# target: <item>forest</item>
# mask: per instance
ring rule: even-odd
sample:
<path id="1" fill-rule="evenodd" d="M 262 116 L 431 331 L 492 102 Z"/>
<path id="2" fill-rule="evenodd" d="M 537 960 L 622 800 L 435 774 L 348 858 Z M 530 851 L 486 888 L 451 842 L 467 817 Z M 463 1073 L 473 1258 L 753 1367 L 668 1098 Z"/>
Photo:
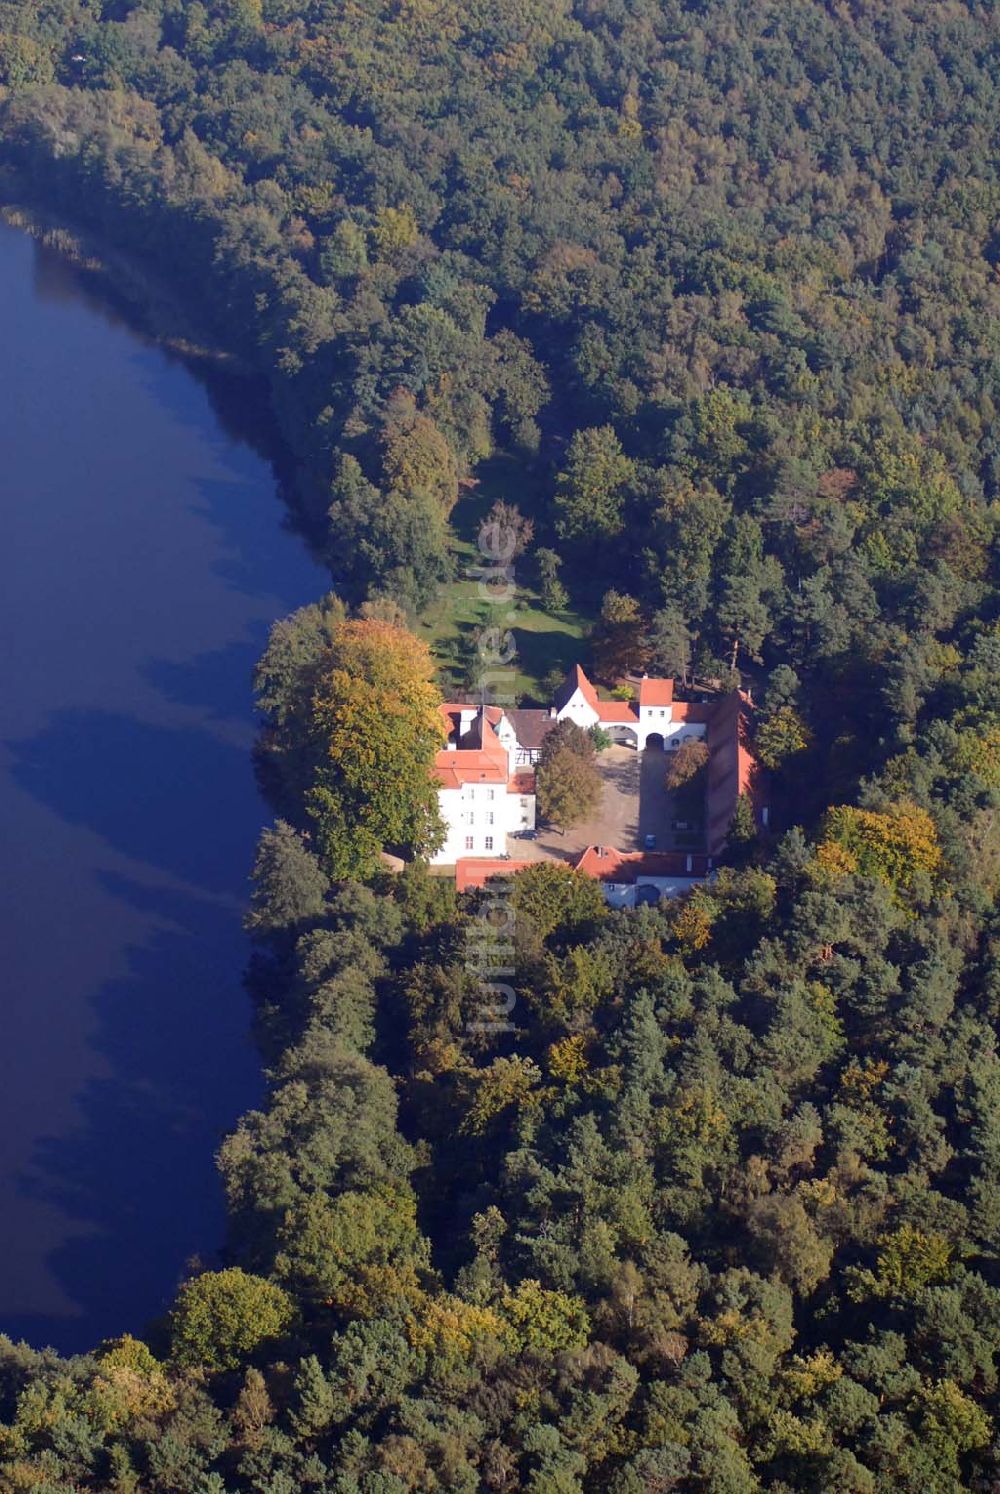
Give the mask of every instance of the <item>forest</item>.
<path id="1" fill-rule="evenodd" d="M 980 0 L 0 0 L 0 197 L 91 233 L 146 268 L 269 395 L 287 455 L 289 497 L 305 539 L 328 563 L 333 594 L 276 625 L 255 677 L 262 729 L 257 761 L 276 816 L 261 836 L 246 922 L 254 947 L 247 975 L 267 1094 L 220 1146 L 229 1235 L 159 1320 L 74 1358 L 0 1338 L 0 1489 L 165 1494 L 407 1494 L 407 1490 L 751 1494 L 992 1491 L 1000 1486 L 1000 549 L 1000 11 Z M 382 792 L 400 739 L 429 752 L 426 711 L 449 680 L 411 632 L 460 579 L 456 542 L 483 473 L 497 460 L 532 538 L 517 566 L 554 618 L 570 607 L 590 624 L 594 665 L 610 684 L 620 662 L 754 689 L 759 749 L 784 809 L 767 837 L 741 839 L 717 877 L 681 900 L 611 913 L 591 879 L 545 864 L 495 888 L 459 896 L 414 855 L 400 876 L 381 869 L 381 844 L 424 845 L 434 810 L 415 772 L 405 794 Z M 365 764 L 336 757 L 336 726 L 402 678 L 408 711 Z M 501 970 L 504 1020 L 483 996 Z"/>

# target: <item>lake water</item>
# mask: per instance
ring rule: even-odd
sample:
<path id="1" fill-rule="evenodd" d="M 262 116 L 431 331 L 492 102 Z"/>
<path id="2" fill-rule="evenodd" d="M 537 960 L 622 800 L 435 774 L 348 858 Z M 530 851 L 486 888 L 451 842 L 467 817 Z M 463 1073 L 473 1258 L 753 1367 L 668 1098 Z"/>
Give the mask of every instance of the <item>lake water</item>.
<path id="1" fill-rule="evenodd" d="M 0 1332 L 71 1351 L 144 1324 L 168 1303 L 188 1259 L 217 1249 L 225 1221 L 212 1155 L 226 1130 L 259 1096 L 259 1072 L 240 978 L 247 951 L 239 924 L 257 832 L 266 815 L 252 779 L 250 673 L 272 620 L 322 593 L 325 580 L 284 520 L 269 464 L 234 432 L 232 387 L 223 406 L 184 365 L 135 334 L 89 290 L 76 270 L 0 223 L 0 1088 Z"/>

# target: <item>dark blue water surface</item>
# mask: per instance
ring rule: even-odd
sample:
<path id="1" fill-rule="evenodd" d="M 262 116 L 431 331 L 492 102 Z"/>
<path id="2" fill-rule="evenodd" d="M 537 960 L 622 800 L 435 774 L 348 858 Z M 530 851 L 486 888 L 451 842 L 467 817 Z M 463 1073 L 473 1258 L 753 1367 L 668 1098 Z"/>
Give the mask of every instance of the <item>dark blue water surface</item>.
<path id="1" fill-rule="evenodd" d="M 252 424 L 251 396 L 221 399 L 186 367 L 140 337 L 93 296 L 74 269 L 0 224 L 0 1120 L 0 1331 L 72 1351 L 142 1324 L 168 1303 L 187 1260 L 220 1244 L 224 1212 L 212 1156 L 225 1130 L 259 1095 L 259 1079 L 240 976 L 246 952 L 240 925 L 254 843 L 265 812 L 255 790 L 249 755 L 253 729 L 249 677 L 271 620 L 321 593 L 324 582 L 298 538 L 285 530 L 272 471 L 233 428 Z"/>

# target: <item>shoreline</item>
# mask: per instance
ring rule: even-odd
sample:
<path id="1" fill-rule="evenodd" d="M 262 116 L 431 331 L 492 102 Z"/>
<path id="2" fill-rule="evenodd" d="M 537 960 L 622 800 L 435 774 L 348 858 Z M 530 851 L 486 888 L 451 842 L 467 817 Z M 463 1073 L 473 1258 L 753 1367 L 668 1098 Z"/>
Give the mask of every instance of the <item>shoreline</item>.
<path id="1" fill-rule="evenodd" d="M 114 250 L 89 230 L 30 202 L 30 194 L 18 190 L 19 179 L 3 172 L 0 176 L 0 222 L 25 233 L 37 243 L 61 256 L 86 278 L 129 323 L 133 331 L 188 362 L 214 366 L 243 377 L 256 378 L 255 371 L 223 346 L 197 337 L 181 303 L 164 282 L 144 268 L 133 256 Z"/>
<path id="2" fill-rule="evenodd" d="M 81 277 L 84 287 L 124 321 L 131 333 L 182 362 L 206 388 L 225 429 L 235 423 L 238 435 L 271 465 L 277 493 L 288 522 L 318 565 L 324 563 L 297 480 L 297 459 L 282 430 L 267 375 L 218 342 L 197 335 L 192 316 L 179 295 L 136 256 L 116 250 L 99 235 L 63 215 L 31 202 L 30 187 L 11 169 L 0 167 L 0 222 L 32 239 L 37 245 L 65 260 Z M 242 396 L 239 411 L 232 403 L 232 390 L 239 386 L 253 391 L 253 413 L 248 420 Z"/>

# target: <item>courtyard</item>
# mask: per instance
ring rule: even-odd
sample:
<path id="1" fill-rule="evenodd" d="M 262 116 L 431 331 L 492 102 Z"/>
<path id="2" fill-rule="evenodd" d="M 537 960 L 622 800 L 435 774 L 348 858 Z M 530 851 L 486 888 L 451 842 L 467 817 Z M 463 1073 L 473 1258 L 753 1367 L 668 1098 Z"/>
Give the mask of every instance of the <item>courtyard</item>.
<path id="1" fill-rule="evenodd" d="M 642 754 L 626 746 L 614 746 L 602 752 L 596 760 L 603 782 L 602 799 L 595 813 L 563 833 L 541 824 L 534 840 L 509 836 L 507 850 L 516 860 L 573 859 L 588 846 L 608 846 L 623 851 L 641 850 L 647 835 L 655 835 L 656 851 L 701 848 L 700 825 L 696 834 L 673 831 L 672 824 L 678 813 L 665 781 L 669 755 L 662 747 L 649 746 Z"/>

